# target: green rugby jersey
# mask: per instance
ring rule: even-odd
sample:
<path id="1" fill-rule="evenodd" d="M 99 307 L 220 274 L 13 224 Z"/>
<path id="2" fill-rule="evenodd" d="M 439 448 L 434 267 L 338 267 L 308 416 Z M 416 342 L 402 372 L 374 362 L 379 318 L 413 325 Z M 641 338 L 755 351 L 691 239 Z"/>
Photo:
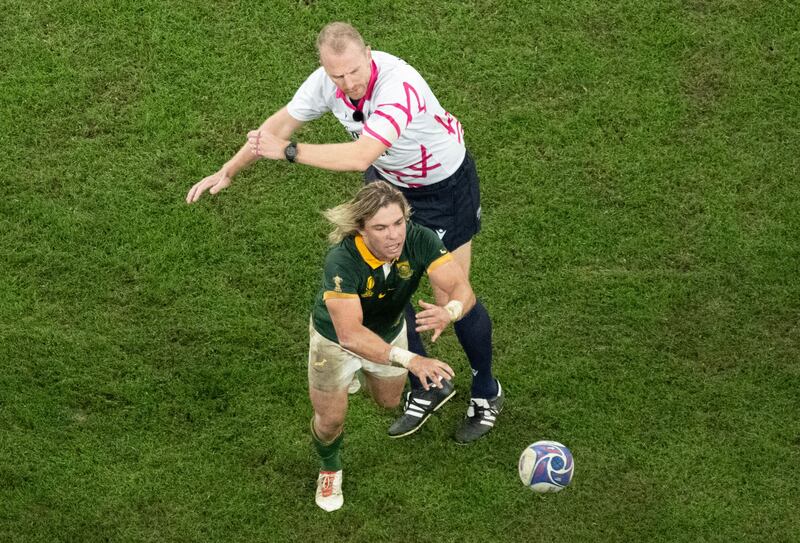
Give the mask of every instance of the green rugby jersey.
<path id="1" fill-rule="evenodd" d="M 384 262 L 377 259 L 368 249 L 361 236 L 349 237 L 331 248 L 326 257 L 323 273 L 322 286 L 315 299 L 312 315 L 314 328 L 326 339 L 339 343 L 325 300 L 333 298 L 360 298 L 363 315 L 363 325 L 388 342 L 394 339 L 402 328 L 405 307 L 416 290 L 424 273 L 452 259 L 452 255 L 447 251 L 439 238 L 432 230 L 408 221 L 406 237 L 401 256 L 392 263 L 388 276 L 384 272 Z"/>

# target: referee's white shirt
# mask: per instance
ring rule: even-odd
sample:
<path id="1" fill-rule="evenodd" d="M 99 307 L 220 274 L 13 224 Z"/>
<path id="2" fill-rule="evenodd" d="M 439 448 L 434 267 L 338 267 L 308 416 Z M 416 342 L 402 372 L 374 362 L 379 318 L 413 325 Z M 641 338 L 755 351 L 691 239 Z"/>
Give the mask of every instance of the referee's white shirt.
<path id="1" fill-rule="evenodd" d="M 414 187 L 429 185 L 447 178 L 457 170 L 466 155 L 462 127 L 456 118 L 444 110 L 425 81 L 415 69 L 398 57 L 379 51 L 372 51 L 372 72 L 366 95 L 360 104 L 366 122 L 355 122 L 353 115 L 357 108 L 335 85 L 321 67 L 311 74 L 297 91 L 287 107 L 289 114 L 299 121 L 307 122 L 318 118 L 328 111 L 332 112 L 354 139 L 364 136 L 374 138 L 388 147 L 387 152 L 380 156 L 373 164 L 386 179 L 399 186 Z"/>

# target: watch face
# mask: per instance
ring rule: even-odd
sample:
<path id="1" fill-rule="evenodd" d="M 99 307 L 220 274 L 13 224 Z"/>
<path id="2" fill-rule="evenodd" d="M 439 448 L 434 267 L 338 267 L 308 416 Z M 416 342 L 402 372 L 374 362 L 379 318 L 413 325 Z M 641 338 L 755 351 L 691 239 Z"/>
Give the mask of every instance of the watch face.
<path id="1" fill-rule="evenodd" d="M 291 143 L 285 148 L 284 152 L 286 159 L 291 162 L 295 162 L 294 161 L 297 155 L 297 150 L 296 143 Z"/>

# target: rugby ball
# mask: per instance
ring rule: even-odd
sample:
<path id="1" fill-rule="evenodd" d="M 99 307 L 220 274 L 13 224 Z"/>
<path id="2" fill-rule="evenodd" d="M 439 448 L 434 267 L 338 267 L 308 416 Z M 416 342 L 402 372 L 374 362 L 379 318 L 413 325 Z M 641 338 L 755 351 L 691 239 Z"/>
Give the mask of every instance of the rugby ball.
<path id="1" fill-rule="evenodd" d="M 574 471 L 574 464 L 572 455 L 569 449 L 561 443 L 553 441 L 537 441 L 526 448 L 519 457 L 518 470 L 521 481 L 534 491 L 539 493 L 558 492 L 571 483 Z"/>

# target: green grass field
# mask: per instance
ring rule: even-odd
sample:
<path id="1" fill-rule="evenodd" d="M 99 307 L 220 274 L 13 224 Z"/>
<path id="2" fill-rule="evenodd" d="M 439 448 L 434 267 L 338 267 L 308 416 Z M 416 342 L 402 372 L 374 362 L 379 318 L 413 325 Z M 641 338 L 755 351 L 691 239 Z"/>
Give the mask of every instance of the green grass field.
<path id="1" fill-rule="evenodd" d="M 415 1 L 135 2 L 6 0 L 0 18 L 0 490 L 0 542 L 507 541 L 800 541 L 800 187 L 800 6 L 789 1 L 524 2 L 519 0 Z M 497 373 L 508 393 L 507 407 L 489 438 L 465 448 L 449 439 L 464 411 L 469 388 L 469 367 L 451 331 L 431 351 L 454 366 L 460 395 L 412 439 L 388 440 L 384 432 L 397 413 L 381 411 L 362 395 L 351 400 L 345 448 L 345 508 L 327 515 L 312 501 L 317 464 L 307 428 L 311 413 L 305 378 L 308 312 L 318 284 L 328 228 L 319 212 L 353 195 L 361 178 L 282 163 L 259 163 L 240 176 L 229 190 L 188 207 L 183 198 L 192 184 L 216 170 L 244 141 L 245 133 L 285 103 L 316 64 L 314 36 L 330 20 L 352 21 L 374 48 L 402 56 L 425 76 L 444 106 L 460 118 L 482 178 L 484 229 L 474 243 L 473 285 L 493 316 Z M 539 439 L 560 440 L 572 449 L 576 464 L 574 485 L 559 494 L 539 497 L 519 484 L 515 463 L 524 446 Z M 344 132 L 328 117 L 302 130 L 305 142 L 347 141 Z"/>

